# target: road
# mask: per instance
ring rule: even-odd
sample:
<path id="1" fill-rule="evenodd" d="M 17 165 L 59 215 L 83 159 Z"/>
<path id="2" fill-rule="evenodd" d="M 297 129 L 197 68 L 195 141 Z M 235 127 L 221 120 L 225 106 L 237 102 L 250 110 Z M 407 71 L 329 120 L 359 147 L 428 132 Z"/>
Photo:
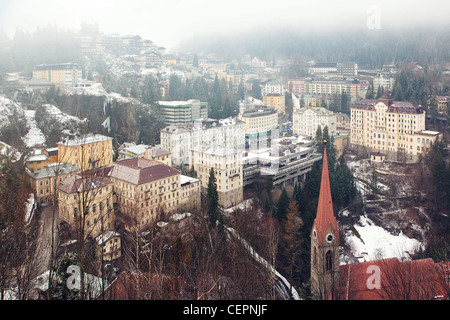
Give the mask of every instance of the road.
<path id="1" fill-rule="evenodd" d="M 54 239 L 55 247 L 54 252 L 56 252 L 58 241 L 58 236 L 57 227 L 59 223 L 58 209 L 54 206 L 45 206 L 47 207 L 42 207 L 40 216 L 39 217 L 39 230 L 37 242 L 37 246 L 35 256 L 35 273 L 33 276 L 33 278 L 43 273 L 49 269 L 50 265 L 51 249 L 52 237 L 52 219 L 53 213 L 55 213 L 54 232 Z"/>

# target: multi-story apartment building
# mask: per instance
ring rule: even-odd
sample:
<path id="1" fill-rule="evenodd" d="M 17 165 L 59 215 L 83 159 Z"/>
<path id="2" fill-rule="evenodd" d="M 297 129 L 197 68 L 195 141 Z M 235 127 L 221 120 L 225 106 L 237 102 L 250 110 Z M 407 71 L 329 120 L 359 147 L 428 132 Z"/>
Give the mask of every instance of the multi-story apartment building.
<path id="1" fill-rule="evenodd" d="M 77 64 L 73 63 L 65 63 L 61 64 L 52 64 L 48 65 L 44 64 L 36 66 L 33 71 L 32 78 L 35 79 L 43 79 L 53 84 L 58 85 L 62 85 L 71 87 L 75 87 L 79 86 L 82 82 L 82 71 L 81 67 Z"/>
<path id="2" fill-rule="evenodd" d="M 327 125 L 328 129 L 329 135 L 332 136 L 336 135 L 337 119 L 336 114 L 329 110 L 323 107 L 307 107 L 303 108 L 294 109 L 293 116 L 293 133 L 295 134 L 308 136 L 310 137 L 314 137 L 319 126 L 320 126 L 322 131 Z"/>
<path id="3" fill-rule="evenodd" d="M 313 94 L 320 95 L 327 94 L 325 95 L 341 94 L 344 92 L 352 97 L 359 97 L 360 93 L 360 84 L 357 79 L 337 80 L 319 80 L 309 79 L 305 81 L 306 93 L 309 94 Z"/>
<path id="4" fill-rule="evenodd" d="M 183 125 L 172 125 L 165 128 L 160 131 L 161 148 L 167 150 L 171 153 L 172 164 L 177 165 L 186 165 L 190 163 L 191 150 L 203 150 L 210 147 L 233 148 L 237 148 L 244 149 L 245 139 L 245 123 L 237 118 L 227 118 L 218 120 L 214 119 L 202 119 Z"/>
<path id="5" fill-rule="evenodd" d="M 244 113 L 238 115 L 238 118 L 244 122 L 245 122 L 245 149 L 258 149 L 263 146 L 268 146 L 270 139 L 278 138 L 279 134 L 278 115 L 277 111 L 274 109 L 264 108 L 260 108 L 252 112 L 248 112 Z"/>
<path id="6" fill-rule="evenodd" d="M 25 164 L 26 168 L 33 172 L 37 170 L 41 169 L 52 163 L 58 162 L 58 148 L 46 148 L 48 149 L 36 150 L 32 151 L 25 159 Z"/>
<path id="7" fill-rule="evenodd" d="M 420 106 L 416 106 L 409 102 L 395 101 L 386 95 L 377 100 L 367 99 L 359 101 L 351 106 L 351 130 L 350 141 L 351 147 L 357 149 L 361 147 L 365 147 L 371 152 L 379 152 L 385 154 L 388 160 L 411 162 L 417 161 L 420 155 L 423 155 L 430 150 L 431 144 L 439 138 L 442 138 L 442 134 L 434 131 L 427 131 L 425 127 L 425 121 L 426 115 L 424 109 Z"/>
<path id="8" fill-rule="evenodd" d="M 113 197 L 113 182 L 107 175 L 103 167 L 89 171 L 85 171 L 75 175 L 70 176 L 61 182 L 57 188 L 59 213 L 60 219 L 67 221 L 70 225 L 78 230 L 84 229 L 84 238 L 96 237 L 106 230 L 113 230 L 114 226 Z"/>
<path id="9" fill-rule="evenodd" d="M 292 79 L 288 80 L 288 88 L 290 92 L 298 96 L 299 96 L 305 93 L 305 79 L 307 78 L 301 77 L 303 78 Z"/>
<path id="10" fill-rule="evenodd" d="M 159 108 L 163 121 L 166 126 L 173 125 L 180 125 L 184 124 L 189 123 L 197 119 L 204 118 L 208 118 L 208 106 L 207 102 L 201 102 L 200 100 L 193 99 L 186 101 L 158 101 Z"/>
<path id="11" fill-rule="evenodd" d="M 375 93 L 379 87 L 384 88 L 384 90 L 387 90 L 392 91 L 395 81 L 395 75 L 391 73 L 378 73 L 373 79 L 373 86 Z"/>
<path id="12" fill-rule="evenodd" d="M 171 153 L 167 150 L 157 147 L 148 146 L 145 150 L 144 157 L 144 158 L 161 162 L 169 166 L 173 165 L 172 164 L 171 159 Z"/>
<path id="13" fill-rule="evenodd" d="M 80 136 L 70 135 L 58 143 L 58 162 L 64 162 L 71 163 L 79 167 L 82 171 L 109 165 L 113 160 L 113 153 L 112 140 L 114 138 L 98 134 L 89 134 Z"/>
<path id="14" fill-rule="evenodd" d="M 200 204 L 200 181 L 197 179 L 190 179 L 181 175 L 179 171 L 161 162 L 142 158 L 134 158 L 116 161 L 105 168 L 109 171 L 108 177 L 112 182 L 114 186 L 115 197 L 114 201 L 119 206 L 120 212 L 130 219 L 135 219 L 136 225 L 140 228 L 160 217 L 164 213 L 172 213 L 179 210 L 197 208 Z"/>
<path id="15" fill-rule="evenodd" d="M 31 187 L 34 193 L 37 203 L 42 204 L 53 204 L 57 196 L 56 188 L 59 186 L 60 182 L 64 180 L 69 176 L 79 173 L 80 169 L 76 166 L 72 164 L 68 163 L 52 163 L 47 166 L 37 170 L 33 172 L 28 171 L 30 178 Z"/>
<path id="16" fill-rule="evenodd" d="M 285 114 L 285 95 L 283 94 L 269 94 L 263 96 L 263 105 L 274 109 L 277 110 L 278 114 Z"/>
<path id="17" fill-rule="evenodd" d="M 338 75 L 342 77 L 350 76 L 351 77 L 357 76 L 358 72 L 358 67 L 357 63 L 349 62 L 351 63 L 335 62 L 328 62 L 326 63 L 316 63 L 308 69 L 309 74 L 321 76 L 322 75 Z"/>
<path id="18" fill-rule="evenodd" d="M 230 148 L 209 147 L 204 150 L 192 150 L 191 162 L 190 164 L 193 168 L 201 182 L 202 189 L 202 193 L 206 194 L 211 169 L 213 169 L 215 175 L 219 199 L 218 203 L 220 207 L 227 208 L 236 205 L 243 201 L 243 173 L 242 158 L 243 154 L 242 150 Z"/>
<path id="19" fill-rule="evenodd" d="M 271 94 L 275 94 L 284 95 L 285 91 L 284 87 L 283 82 L 279 81 L 269 81 L 263 85 L 265 86 L 263 87 L 261 92 L 262 96 L 263 96 Z"/>

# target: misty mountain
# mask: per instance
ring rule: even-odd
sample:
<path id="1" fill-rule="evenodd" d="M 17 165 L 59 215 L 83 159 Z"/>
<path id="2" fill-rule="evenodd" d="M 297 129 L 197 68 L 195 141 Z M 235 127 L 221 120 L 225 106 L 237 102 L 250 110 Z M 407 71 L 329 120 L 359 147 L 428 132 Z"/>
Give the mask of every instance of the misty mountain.
<path id="1" fill-rule="evenodd" d="M 385 63 L 392 63 L 402 65 L 412 61 L 416 61 L 424 65 L 444 62 L 450 60 L 450 29 L 433 27 L 405 27 L 400 29 L 390 28 L 374 30 L 364 29 L 351 29 L 307 31 L 288 29 L 261 29 L 232 34 L 198 35 L 181 43 L 177 48 L 179 53 L 193 52 L 202 55 L 214 53 L 220 55 L 224 60 L 241 58 L 245 54 L 259 57 L 269 62 L 276 58 L 290 58 L 305 62 L 312 59 L 318 61 L 356 61 L 361 68 L 373 68 L 380 67 Z"/>

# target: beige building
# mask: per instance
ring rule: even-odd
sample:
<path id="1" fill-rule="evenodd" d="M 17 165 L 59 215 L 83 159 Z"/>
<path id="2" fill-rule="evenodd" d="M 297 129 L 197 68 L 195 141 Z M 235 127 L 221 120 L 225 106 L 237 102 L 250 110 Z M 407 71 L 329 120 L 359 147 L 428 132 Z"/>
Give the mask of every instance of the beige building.
<path id="1" fill-rule="evenodd" d="M 322 130 L 327 126 L 329 135 L 334 137 L 336 134 L 337 122 L 337 118 L 336 114 L 329 110 L 323 107 L 306 107 L 304 108 L 298 108 L 294 109 L 293 116 L 293 133 L 299 135 L 303 135 L 311 137 L 315 137 L 317 129 L 320 126 Z"/>
<path id="2" fill-rule="evenodd" d="M 245 149 L 257 149 L 268 146 L 269 138 L 272 140 L 278 138 L 279 134 L 278 125 L 278 114 L 276 110 L 269 108 L 261 108 L 251 112 L 246 112 L 238 115 L 238 118 L 244 122 L 245 122 Z"/>
<path id="3" fill-rule="evenodd" d="M 59 213 L 60 219 L 67 221 L 73 227 L 77 230 L 80 230 L 84 220 L 84 237 L 96 237 L 106 230 L 112 230 L 114 226 L 113 197 L 113 181 L 107 177 L 104 169 L 97 169 L 88 171 L 71 176 L 62 181 L 57 188 Z"/>
<path id="4" fill-rule="evenodd" d="M 278 111 L 279 114 L 285 114 L 285 95 L 283 94 L 279 94 L 271 93 L 273 94 L 264 95 L 263 98 L 263 105 L 264 105 L 268 107 L 273 108 Z"/>
<path id="5" fill-rule="evenodd" d="M 37 170 L 33 172 L 29 172 L 31 186 L 33 190 L 38 203 L 41 204 L 50 204 L 54 203 L 54 200 L 57 195 L 56 191 L 59 184 L 69 176 L 79 173 L 80 169 L 76 166 L 72 164 L 68 163 L 52 163 L 47 166 Z"/>
<path id="6" fill-rule="evenodd" d="M 90 134 L 82 136 L 69 136 L 58 143 L 58 162 L 65 162 L 74 164 L 83 170 L 88 170 L 109 165 L 113 160 L 113 153 L 112 140 L 114 138 L 98 134 Z"/>
<path id="7" fill-rule="evenodd" d="M 198 151 L 192 150 L 191 162 L 191 166 L 193 166 L 198 178 L 200 179 L 202 188 L 202 193 L 206 194 L 209 179 L 210 169 L 213 168 L 215 175 L 219 200 L 219 206 L 226 208 L 236 205 L 243 201 L 243 173 L 242 150 L 238 150 L 230 148 L 216 148 L 212 147 L 202 151 Z"/>
<path id="8" fill-rule="evenodd" d="M 148 146 L 145 150 L 144 157 L 144 158 L 161 162 L 168 166 L 171 166 L 171 154 L 168 150 L 157 147 Z"/>
<path id="9" fill-rule="evenodd" d="M 81 85 L 82 81 L 82 71 L 81 67 L 77 64 L 73 63 L 64 63 L 62 64 L 54 64 L 48 65 L 44 64 L 36 66 L 33 71 L 32 78 L 35 79 L 42 79 L 56 85 L 63 85 L 71 87 L 75 87 Z"/>
<path id="10" fill-rule="evenodd" d="M 380 152 L 386 155 L 386 159 L 397 161 L 413 162 L 417 161 L 420 155 L 424 155 L 429 151 L 432 144 L 438 139 L 442 139 L 442 134 L 438 132 L 426 130 L 425 125 L 426 115 L 424 109 L 420 106 L 415 106 L 409 102 L 403 102 L 395 101 L 388 97 L 384 96 L 377 100 L 363 100 L 351 106 L 351 134 L 350 139 L 351 147 L 355 149 L 363 147 L 367 148 L 369 152 Z"/>
<path id="11" fill-rule="evenodd" d="M 115 197 L 114 201 L 119 205 L 120 212 L 131 219 L 134 219 L 138 227 L 142 227 L 156 219 L 160 219 L 163 213 L 169 213 L 196 208 L 200 205 L 200 181 L 197 179 L 188 179 L 181 175 L 179 171 L 161 162 L 142 158 L 132 158 L 114 162 L 107 167 L 109 177 L 112 181 L 114 185 Z"/>

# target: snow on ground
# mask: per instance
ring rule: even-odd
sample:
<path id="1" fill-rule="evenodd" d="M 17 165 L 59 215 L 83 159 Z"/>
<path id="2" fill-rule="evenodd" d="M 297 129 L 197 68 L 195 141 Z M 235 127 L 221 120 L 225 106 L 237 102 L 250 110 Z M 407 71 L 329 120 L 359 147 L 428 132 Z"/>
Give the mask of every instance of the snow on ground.
<path id="1" fill-rule="evenodd" d="M 37 125 L 36 121 L 35 120 L 35 110 L 25 110 L 25 116 L 27 123 L 28 132 L 25 137 L 21 137 L 27 147 L 33 147 L 37 145 L 45 145 L 46 139 L 44 135 Z"/>
<path id="2" fill-rule="evenodd" d="M 401 233 L 398 235 L 393 235 L 381 227 L 375 225 L 370 219 L 365 216 L 361 216 L 358 224 L 355 224 L 354 227 L 359 235 L 355 235 L 352 231 L 347 232 L 346 237 L 346 241 L 353 253 L 353 255 L 361 261 L 369 261 L 384 258 L 389 258 L 396 257 L 400 259 L 403 258 L 408 258 L 408 253 L 413 253 L 422 245 L 418 240 L 409 238 Z"/>
<path id="3" fill-rule="evenodd" d="M 60 109 L 53 105 L 49 104 L 44 104 L 43 106 L 47 112 L 61 123 L 63 130 L 61 131 L 65 134 L 70 134 L 71 129 L 75 128 L 77 125 L 85 121 L 87 121 L 87 119 L 82 120 L 76 116 L 72 116 L 62 112 Z"/>
<path id="4" fill-rule="evenodd" d="M 8 125 L 10 124 L 10 120 L 9 118 L 15 113 L 20 117 L 24 116 L 24 112 L 23 109 L 20 104 L 17 103 L 5 97 L 0 95 L 0 128 L 3 126 Z"/>

